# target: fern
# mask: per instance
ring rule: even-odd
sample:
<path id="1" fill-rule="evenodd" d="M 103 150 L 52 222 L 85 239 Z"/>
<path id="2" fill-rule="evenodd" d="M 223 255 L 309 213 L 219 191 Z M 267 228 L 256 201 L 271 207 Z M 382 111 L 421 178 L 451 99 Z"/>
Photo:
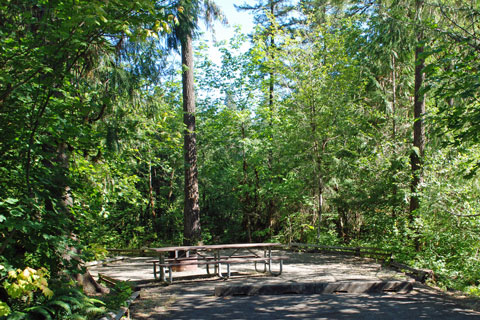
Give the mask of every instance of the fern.
<path id="1" fill-rule="evenodd" d="M 43 316 L 45 320 L 49 320 L 53 319 L 52 316 L 53 313 L 54 315 L 54 310 L 46 306 L 40 305 L 41 306 L 30 307 L 32 308 L 27 308 L 26 310 L 28 313 L 27 319 L 33 318 L 37 318 L 35 317 L 31 317 L 34 316 L 32 315 L 39 314 Z"/>
<path id="2" fill-rule="evenodd" d="M 70 305 L 64 301 L 60 300 L 53 300 L 55 301 L 50 301 L 49 300 L 48 305 L 54 307 L 56 306 L 62 309 L 68 313 L 69 314 L 73 313 L 72 312 Z"/>

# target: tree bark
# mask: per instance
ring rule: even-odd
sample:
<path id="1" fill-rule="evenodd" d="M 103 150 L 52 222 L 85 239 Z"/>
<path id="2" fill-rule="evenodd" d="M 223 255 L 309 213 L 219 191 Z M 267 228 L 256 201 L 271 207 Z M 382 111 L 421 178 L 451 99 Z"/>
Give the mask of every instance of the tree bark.
<path id="1" fill-rule="evenodd" d="M 415 212 L 420 206 L 418 194 L 419 187 L 423 180 L 422 171 L 425 143 L 425 130 L 423 117 L 425 113 L 425 96 L 421 91 L 425 79 L 425 75 L 423 71 L 425 66 L 425 60 L 422 56 L 424 49 L 423 40 L 424 42 L 424 35 L 423 30 L 419 29 L 416 36 L 417 40 L 415 51 L 415 67 L 414 100 L 414 108 L 413 143 L 414 149 L 411 154 L 411 166 L 412 172 L 411 191 L 409 219 L 412 224 L 413 224 L 415 216 Z M 420 15 L 423 4 L 423 0 L 416 0 L 416 15 L 415 19 L 417 23 L 420 22 Z M 417 250 L 419 249 L 418 240 L 415 236 L 415 246 Z"/>
<path id="2" fill-rule="evenodd" d="M 397 104 L 396 91 L 397 82 L 396 79 L 396 67 L 395 50 L 392 53 L 392 139 L 394 147 L 392 151 L 393 151 L 393 156 L 396 157 L 397 134 L 396 113 Z M 392 187 L 393 187 L 392 193 L 394 199 L 396 199 L 398 190 L 397 189 L 397 184 L 393 183 Z M 396 218 L 396 206 L 392 206 L 392 217 Z"/>
<path id="3" fill-rule="evenodd" d="M 396 54 L 392 53 L 392 139 L 395 144 L 396 140 L 396 135 L 397 130 L 396 125 L 396 62 L 395 55 Z"/>
<path id="4" fill-rule="evenodd" d="M 149 166 L 149 182 L 148 180 L 149 186 L 149 202 L 150 212 L 151 216 L 149 218 L 153 220 L 155 225 L 156 214 L 155 211 L 155 198 L 153 190 L 153 181 L 152 166 L 150 161 Z"/>
<path id="5" fill-rule="evenodd" d="M 70 154 L 72 150 L 69 148 L 68 144 L 64 142 L 60 142 L 55 150 L 51 150 L 53 160 L 45 161 L 44 165 L 52 169 L 55 172 L 50 188 L 51 199 L 47 198 L 45 206 L 47 210 L 54 211 L 55 205 L 52 200 L 56 200 L 56 207 L 59 212 L 68 217 L 69 221 L 74 221 L 75 219 L 71 211 L 73 204 L 73 199 L 67 176 L 70 164 Z M 69 263 L 77 267 L 72 271 L 76 272 L 70 276 L 80 285 L 85 293 L 89 294 L 102 293 L 108 293 L 109 289 L 97 283 L 88 270 L 83 269 L 85 262 L 79 257 L 80 251 L 74 246 L 68 246 L 61 254 L 62 258 L 67 265 Z M 66 226 L 65 237 L 69 237 L 74 242 L 78 242 L 77 238 L 70 229 L 70 226 Z"/>
<path id="6" fill-rule="evenodd" d="M 185 196 L 184 205 L 184 245 L 194 245 L 201 241 L 200 213 L 199 204 L 198 174 L 197 167 L 197 157 L 195 127 L 195 97 L 194 86 L 193 63 L 193 51 L 192 38 L 191 34 L 187 34 L 181 42 L 182 69 L 183 100 L 184 122 L 185 127 L 184 134 L 184 171 L 185 187 L 184 192 Z"/>
<path id="7" fill-rule="evenodd" d="M 274 141 L 273 132 L 273 123 L 275 114 L 274 95 L 274 89 L 275 79 L 274 70 L 270 66 L 269 77 L 269 91 L 268 102 L 270 115 L 269 118 L 269 125 L 270 131 L 269 133 L 271 141 Z M 269 228 L 269 237 L 272 237 L 273 218 L 275 211 L 275 202 L 273 198 L 269 198 L 267 206 L 267 219 L 265 227 Z M 268 50 L 271 63 L 275 58 L 275 36 L 272 32 L 270 35 L 270 42 Z M 272 180 L 273 172 L 273 154 L 272 149 L 269 148 L 268 161 L 268 166 L 270 173 L 270 184 L 273 184 Z M 274 17 L 275 9 L 275 5 L 274 1 L 270 1 L 270 14 Z"/>

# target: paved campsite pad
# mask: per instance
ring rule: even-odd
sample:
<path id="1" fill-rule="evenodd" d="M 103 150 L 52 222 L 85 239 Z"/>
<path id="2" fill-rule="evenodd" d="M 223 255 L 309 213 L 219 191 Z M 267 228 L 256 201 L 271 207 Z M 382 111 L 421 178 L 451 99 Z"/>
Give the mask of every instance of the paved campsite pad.
<path id="1" fill-rule="evenodd" d="M 414 290 L 407 294 L 390 292 L 366 294 L 362 293 L 330 293 L 316 294 L 312 292 L 299 292 L 305 294 L 295 294 L 292 288 L 316 286 L 320 284 L 357 283 L 407 283 L 412 280 L 402 274 L 381 266 L 376 260 L 343 255 L 312 253 L 300 253 L 286 252 L 290 259 L 286 261 L 282 275 L 277 277 L 265 276 L 254 272 L 253 264 L 237 265 L 232 267 L 233 277 L 226 281 L 213 277 L 207 277 L 204 268 L 200 268 L 196 271 L 175 272 L 176 281 L 167 287 L 153 280 L 152 264 L 146 264 L 153 258 L 130 258 L 103 266 L 91 267 L 92 274 L 99 272 L 118 279 L 138 281 L 141 292 L 140 296 L 132 305 L 132 320 L 153 319 L 279 319 L 286 318 L 309 319 L 459 319 L 480 318 L 480 313 L 461 307 L 446 296 L 424 287 L 415 285 Z M 273 295 L 238 295 L 218 297 L 214 295 L 215 288 L 221 287 L 232 288 L 241 287 L 268 291 L 268 287 L 278 287 L 285 292 L 277 292 Z"/>
<path id="2" fill-rule="evenodd" d="M 217 298 L 210 296 L 191 295 L 178 297 L 170 303 L 167 311 L 159 310 L 150 313 L 145 310 L 135 309 L 132 314 L 134 320 L 149 319 L 253 319 L 257 320 L 268 319 L 398 319 L 437 319 L 479 319 L 480 313 L 463 309 L 454 303 L 445 301 L 443 297 L 416 292 L 408 295 L 389 294 L 375 295 L 356 294 L 294 295 L 272 295 L 227 297 Z M 140 302 L 135 306 L 139 308 L 145 306 Z"/>
<path id="3" fill-rule="evenodd" d="M 228 282 L 235 283 L 254 283 L 261 282 L 262 284 L 294 281 L 295 282 L 329 282 L 359 280 L 406 280 L 410 279 L 402 274 L 385 267 L 371 259 L 345 255 L 315 253 L 277 252 L 273 251 L 275 255 L 281 255 L 290 257 L 284 263 L 282 276 L 276 277 L 265 276 L 255 272 L 253 263 L 237 264 L 231 266 L 232 277 Z M 141 281 L 153 280 L 153 269 L 152 264 L 147 262 L 155 259 L 151 257 L 139 257 L 135 258 L 128 258 L 115 262 L 91 267 L 90 271 L 95 277 L 99 272 L 120 280 Z M 174 272 L 174 282 L 180 283 L 185 279 L 189 280 L 193 278 L 208 280 L 216 279 L 216 283 L 223 283 L 217 279 L 206 276 L 205 265 L 194 271 Z M 277 270 L 278 264 L 274 263 L 272 267 L 273 271 Z M 241 279 L 239 282 L 235 279 Z"/>

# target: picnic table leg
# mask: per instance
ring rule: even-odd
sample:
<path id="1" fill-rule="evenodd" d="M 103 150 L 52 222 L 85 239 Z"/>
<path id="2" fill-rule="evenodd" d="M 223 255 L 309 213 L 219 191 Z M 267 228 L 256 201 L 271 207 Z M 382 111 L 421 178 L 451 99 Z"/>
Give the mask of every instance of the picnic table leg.
<path id="1" fill-rule="evenodd" d="M 229 278 L 231 274 L 230 269 L 230 263 L 226 263 L 227 267 L 227 274 L 225 277 L 222 273 L 221 268 L 221 263 L 218 263 L 218 273 L 217 273 L 219 277 L 223 279 L 227 279 Z"/>
<path id="2" fill-rule="evenodd" d="M 278 276 L 281 275 L 283 267 L 283 259 L 280 259 L 279 268 L 279 272 L 276 272 L 276 273 L 272 271 L 272 256 L 271 247 L 268 247 L 268 265 L 269 273 L 274 276 Z"/>
<path id="3" fill-rule="evenodd" d="M 278 276 L 281 275 L 281 274 L 283 270 L 283 261 L 282 258 L 279 262 L 279 271 L 277 272 L 273 272 L 271 269 L 271 264 L 272 262 L 270 258 L 269 263 L 269 273 L 274 276 Z"/>
<path id="4" fill-rule="evenodd" d="M 217 274 L 220 278 L 224 278 L 222 274 L 221 267 L 221 263 L 215 264 L 216 268 L 218 265 Z"/>
<path id="5" fill-rule="evenodd" d="M 214 253 L 214 259 L 216 260 L 220 260 L 221 255 L 219 250 L 215 250 Z M 219 269 L 219 265 L 215 264 L 214 265 L 214 271 L 215 273 L 219 273 L 220 272 Z"/>
<path id="6" fill-rule="evenodd" d="M 213 260 L 215 261 L 220 260 L 220 255 L 218 251 L 217 250 L 213 252 Z M 218 274 L 219 273 L 218 268 L 216 264 L 214 264 L 214 274 Z M 206 270 L 208 275 L 212 274 L 210 273 L 209 264 L 206 264 Z M 208 261 L 207 257 L 206 260 Z"/>
<path id="7" fill-rule="evenodd" d="M 255 264 L 255 270 L 258 272 L 264 273 L 267 272 L 267 262 L 260 262 L 263 263 L 263 271 L 258 270 L 257 263 L 258 262 L 253 263 Z M 264 254 L 263 255 L 265 258 L 269 256 L 270 256 L 271 252 L 270 251 L 267 255 L 267 250 L 264 250 Z"/>
<path id="8" fill-rule="evenodd" d="M 257 272 L 264 273 L 267 271 L 266 264 L 268 263 L 264 262 L 260 262 L 263 264 L 263 272 L 262 270 L 258 270 L 257 263 L 259 263 L 255 261 L 254 263 L 255 267 L 255 269 Z"/>
<path id="9" fill-rule="evenodd" d="M 156 281 L 157 277 L 156 266 L 157 262 L 155 261 L 153 261 L 153 268 L 154 278 Z"/>
<path id="10" fill-rule="evenodd" d="M 209 264 L 206 264 L 206 270 L 208 275 L 211 275 L 210 268 L 209 269 Z M 218 272 L 217 266 L 215 264 L 214 266 L 214 274 L 217 274 Z"/>
<path id="11" fill-rule="evenodd" d="M 162 266 L 160 266 L 160 279 L 162 282 L 166 282 L 165 268 Z"/>
<path id="12" fill-rule="evenodd" d="M 272 255 L 271 251 L 271 247 L 268 247 L 268 255 L 267 253 L 268 261 L 268 265 L 269 273 L 272 274 L 271 268 L 271 264 L 272 260 L 271 259 Z"/>
<path id="13" fill-rule="evenodd" d="M 164 253 L 162 251 L 159 256 L 160 272 L 160 277 L 161 281 L 165 281 L 165 271 L 162 265 L 161 267 L 161 264 L 165 263 Z"/>

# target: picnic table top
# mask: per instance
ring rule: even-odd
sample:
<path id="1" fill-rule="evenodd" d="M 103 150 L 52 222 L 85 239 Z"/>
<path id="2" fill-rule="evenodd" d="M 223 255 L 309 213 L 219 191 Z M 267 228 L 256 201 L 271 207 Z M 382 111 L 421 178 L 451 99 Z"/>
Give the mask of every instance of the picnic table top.
<path id="1" fill-rule="evenodd" d="M 237 244 L 221 244 L 211 245 L 189 246 L 172 246 L 168 247 L 148 248 L 148 250 L 159 252 L 169 252 L 183 250 L 183 251 L 198 250 L 208 251 L 211 250 L 236 249 L 241 249 L 246 248 L 244 249 L 261 248 L 267 248 L 278 247 L 282 245 L 281 243 L 241 243 Z"/>

